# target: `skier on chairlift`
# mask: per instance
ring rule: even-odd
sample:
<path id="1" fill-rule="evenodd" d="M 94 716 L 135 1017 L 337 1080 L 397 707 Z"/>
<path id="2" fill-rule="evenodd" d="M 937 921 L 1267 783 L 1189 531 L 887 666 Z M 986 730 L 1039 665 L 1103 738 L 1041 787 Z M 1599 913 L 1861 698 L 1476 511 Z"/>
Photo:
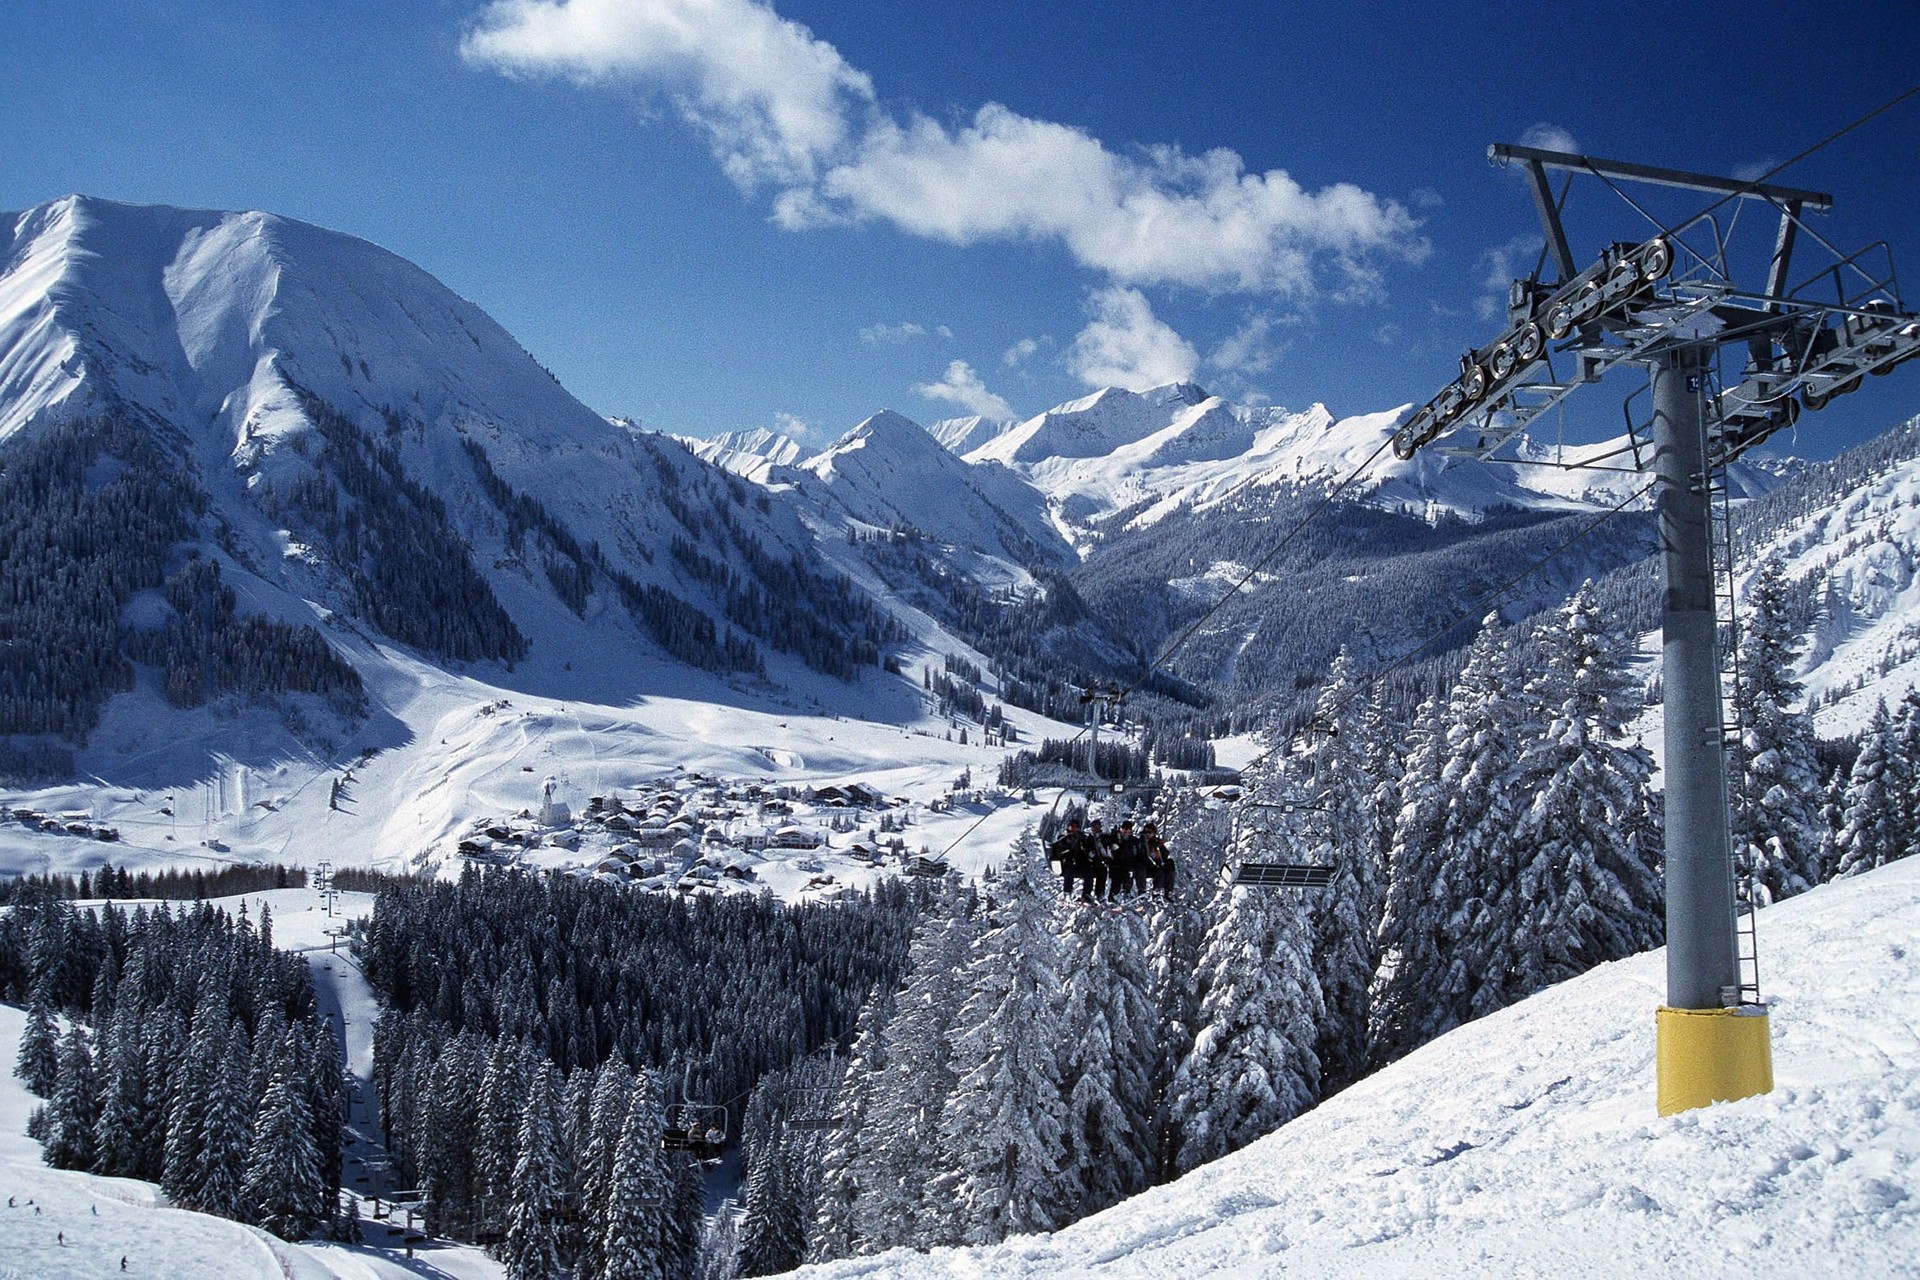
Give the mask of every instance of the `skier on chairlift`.
<path id="1" fill-rule="evenodd" d="M 1092 900 L 1103 901 L 1109 896 L 1113 863 L 1113 837 L 1103 830 L 1101 819 L 1095 818 L 1090 821 L 1087 837 L 1088 863 L 1090 871 Z"/>
<path id="2" fill-rule="evenodd" d="M 1054 842 L 1049 850 L 1050 860 L 1059 863 L 1064 895 L 1071 897 L 1078 882 L 1082 898 L 1086 896 L 1091 880 L 1091 871 L 1087 835 L 1082 831 L 1078 817 L 1069 817 L 1065 830 Z"/>
<path id="3" fill-rule="evenodd" d="M 1171 898 L 1175 880 L 1175 866 L 1169 849 L 1165 841 L 1158 833 L 1156 823 L 1150 819 L 1144 825 L 1141 840 L 1144 853 L 1143 873 L 1145 879 L 1162 898 Z"/>

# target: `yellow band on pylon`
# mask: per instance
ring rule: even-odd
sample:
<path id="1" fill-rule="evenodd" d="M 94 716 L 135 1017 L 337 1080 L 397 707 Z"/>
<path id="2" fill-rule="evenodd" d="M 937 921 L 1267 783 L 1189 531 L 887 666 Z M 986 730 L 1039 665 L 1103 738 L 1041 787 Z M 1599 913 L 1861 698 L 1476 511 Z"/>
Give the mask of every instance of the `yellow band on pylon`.
<path id="1" fill-rule="evenodd" d="M 1773 1086 L 1768 1014 L 1763 1005 L 1744 1005 L 1729 1009 L 1697 1010 L 1660 1007 L 1656 1015 L 1657 1043 L 1657 1111 L 1662 1117 L 1695 1108 L 1770 1092 Z"/>

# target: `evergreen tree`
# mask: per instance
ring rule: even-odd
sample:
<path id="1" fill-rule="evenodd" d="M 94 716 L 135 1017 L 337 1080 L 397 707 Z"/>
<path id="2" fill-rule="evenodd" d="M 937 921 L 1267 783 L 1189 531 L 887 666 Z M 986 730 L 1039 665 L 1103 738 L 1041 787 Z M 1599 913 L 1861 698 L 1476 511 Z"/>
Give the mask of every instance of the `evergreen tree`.
<path id="1" fill-rule="evenodd" d="M 1735 706 L 1740 732 L 1731 763 L 1732 836 L 1737 868 L 1758 882 L 1763 900 L 1771 901 L 1803 892 L 1821 880 L 1817 773 L 1812 718 L 1800 707 L 1801 687 L 1793 672 L 1800 641 L 1792 619 L 1791 588 L 1776 557 L 1761 564 L 1749 589 L 1748 610 L 1737 648 Z"/>
<path id="2" fill-rule="evenodd" d="M 54 1092 L 45 1109 L 46 1136 L 43 1153 L 46 1163 L 61 1169 L 88 1170 L 93 1166 L 96 1152 L 95 1135 L 100 1109 L 97 1080 L 87 1033 L 76 1025 L 61 1040 Z"/>
<path id="3" fill-rule="evenodd" d="M 167 1110 L 167 1137 L 159 1187 L 178 1204 L 193 1210 L 200 1208 L 200 1155 L 207 1147 L 207 1112 L 213 1103 L 213 1089 L 227 1055 L 227 1011 L 213 1000 L 201 1000 L 195 1010 L 186 1053 L 173 1082 L 173 1099 Z M 243 1079 L 239 1087 L 251 1094 L 250 1084 Z M 237 1032 L 235 1036 L 246 1049 L 246 1036 Z"/>
<path id="4" fill-rule="evenodd" d="M 941 1174 L 934 1180 L 936 1195 L 956 1209 L 959 1241 L 974 1244 L 994 1243 L 1011 1234 L 1055 1229 L 1068 1219 L 1074 1192 L 1062 1145 L 1065 1108 L 1055 1047 L 1060 1043 L 1060 947 L 1050 928 L 1056 891 L 1036 838 L 1029 830 L 1016 842 L 1008 868 L 993 888 L 1000 900 L 990 911 L 990 926 L 973 946 L 966 975 L 968 995 L 947 1037 L 957 1079 L 941 1110 Z"/>
<path id="5" fill-rule="evenodd" d="M 465 1032 L 449 1039 L 434 1065 L 425 1093 L 415 1104 L 426 1118 L 417 1139 L 406 1144 L 416 1155 L 418 1179 L 432 1204 L 432 1229 L 461 1239 L 473 1235 L 486 1220 L 480 1206 L 479 1167 L 480 1117 L 473 1101 L 480 1095 L 486 1062 L 486 1048 L 480 1036 Z"/>
<path id="6" fill-rule="evenodd" d="M 660 1240 L 663 1269 L 667 1276 L 686 1276 L 694 1273 L 701 1245 L 705 1198 L 705 1184 L 700 1161 L 689 1152 L 669 1152 L 664 1154 L 669 1186 L 666 1210 Z"/>
<path id="7" fill-rule="evenodd" d="M 640 1087 L 634 1094 L 617 1141 L 602 1219 L 605 1224 L 601 1250 L 606 1280 L 670 1280 L 664 1246 L 669 1208 L 669 1182 L 661 1151 L 661 1111 L 644 1073 Z"/>
<path id="8" fill-rule="evenodd" d="M 328 1193 L 319 1176 L 320 1156 L 313 1144 L 311 1118 L 292 1061 L 284 1060 L 272 1077 L 256 1115 L 240 1200 L 247 1219 L 288 1241 L 309 1237 L 326 1216 Z"/>
<path id="9" fill-rule="evenodd" d="M 494 1041 L 482 1083 L 478 1121 L 477 1152 L 479 1196 L 489 1224 L 505 1228 L 505 1220 L 516 1193 L 512 1173 L 524 1149 L 519 1140 L 533 1079 L 532 1055 L 522 1040 L 504 1038 Z"/>
<path id="10" fill-rule="evenodd" d="M 508 1280 L 548 1280 L 563 1273 L 560 1214 L 565 1202 L 564 1172 L 558 1147 L 558 1121 L 553 1068 L 544 1061 L 532 1074 L 521 1109 L 517 1143 L 518 1155 L 511 1174 L 506 1237 L 501 1250 Z"/>
<path id="11" fill-rule="evenodd" d="M 1608 630 L 1587 589 L 1563 606 L 1544 635 L 1544 653 L 1527 695 L 1551 717 L 1544 733 L 1526 738 L 1509 788 L 1515 795 L 1531 799 L 1510 837 L 1521 869 L 1494 916 L 1517 923 L 1506 935 L 1493 941 L 1475 1012 L 1489 1012 L 1600 964 L 1659 944 L 1662 934 L 1662 888 L 1657 873 L 1660 829 L 1651 804 L 1651 757 L 1644 747 L 1625 741 L 1625 722 L 1636 708 L 1622 658 L 1625 644 Z"/>
<path id="12" fill-rule="evenodd" d="M 1464 666 L 1443 707 L 1431 700 L 1421 712 L 1401 784 L 1401 808 L 1395 824 L 1386 908 L 1382 926 L 1383 960 L 1377 987 L 1372 1056 L 1376 1065 L 1389 1062 L 1474 1016 L 1495 940 L 1510 933 L 1516 922 L 1497 917 L 1497 894 L 1513 881 L 1515 848 L 1509 838 L 1517 819 L 1517 799 L 1507 787 L 1514 765 L 1522 702 L 1497 615 L 1490 615 L 1467 651 Z"/>
<path id="13" fill-rule="evenodd" d="M 850 1175 L 859 1192 L 852 1205 L 856 1253 L 879 1252 L 898 1245 L 935 1243 L 943 1234 L 936 1224 L 947 1212 L 929 1188 L 934 1172 L 941 1168 L 940 1123 L 942 1108 L 956 1080 L 948 1036 L 966 993 L 964 978 L 968 953 L 978 929 L 970 890 L 950 885 L 923 917 L 911 946 L 906 983 L 896 998 L 894 1015 L 886 1025 L 867 1123 L 861 1126 Z"/>
<path id="14" fill-rule="evenodd" d="M 604 1268 L 603 1249 L 609 1225 L 607 1215 L 611 1198 L 617 1155 L 624 1131 L 629 1127 L 634 1086 L 632 1074 L 620 1060 L 613 1058 L 596 1069 L 590 1102 L 587 1142 L 578 1149 L 574 1168 L 582 1220 L 582 1244 L 576 1264 L 578 1280 L 597 1280 Z"/>
<path id="15" fill-rule="evenodd" d="M 245 1036 L 236 1032 L 227 1039 L 225 1058 L 211 1078 L 202 1127 L 203 1148 L 195 1172 L 197 1207 L 205 1212 L 228 1217 L 241 1217 L 244 1211 L 243 1187 L 251 1145 L 249 1111 L 244 1093 L 250 1058 Z M 328 1185 L 322 1178 L 320 1200 Z"/>
<path id="16" fill-rule="evenodd" d="M 52 1012 L 44 999 L 36 998 L 31 1002 L 16 1061 L 15 1074 L 21 1078 L 30 1092 L 42 1098 L 50 1098 L 55 1088 L 59 1066 L 59 1034 Z"/>
<path id="17" fill-rule="evenodd" d="M 777 1123 L 755 1144 L 747 1178 L 745 1211 L 741 1226 L 739 1250 L 739 1273 L 744 1277 L 767 1276 L 789 1271 L 800 1265 L 804 1254 L 804 1221 L 802 1205 L 782 1127 Z"/>
<path id="18" fill-rule="evenodd" d="M 142 1177 L 148 1172 L 139 1166 L 143 1140 L 143 1118 L 140 1112 L 146 1101 L 145 1063 L 139 1033 L 139 1009 L 129 1002 L 111 1021 L 103 1025 L 101 1036 L 101 1110 L 96 1132 L 96 1172 L 111 1176 Z"/>
<path id="19" fill-rule="evenodd" d="M 1369 1044 L 1372 984 L 1380 962 L 1379 935 L 1385 900 L 1384 872 L 1378 860 L 1380 837 L 1368 743 L 1361 729 L 1364 712 L 1350 657 L 1342 648 L 1315 705 L 1314 729 L 1300 755 L 1285 758 L 1306 785 L 1323 821 L 1302 853 L 1302 861 L 1336 867 L 1330 886 L 1315 899 L 1316 965 L 1324 1006 L 1315 1048 L 1325 1093 L 1345 1087 L 1365 1073 Z"/>
<path id="20" fill-rule="evenodd" d="M 1156 1099 L 1153 1080 L 1158 1033 L 1156 1012 L 1150 1002 L 1151 977 L 1145 966 L 1146 921 L 1138 915 L 1077 912 L 1063 941 L 1065 953 L 1060 1071 L 1067 1104 L 1064 1134 L 1065 1164 L 1077 1183 L 1071 1215 L 1077 1217 L 1102 1209 L 1144 1189 L 1151 1180 L 1155 1150 Z"/>
<path id="21" fill-rule="evenodd" d="M 844 1074 L 834 1099 L 833 1121 L 822 1153 L 820 1187 L 808 1241 L 808 1262 L 821 1262 L 851 1256 L 856 1252 L 858 1209 L 863 1189 L 857 1171 L 862 1144 L 866 1139 L 875 1084 L 885 1065 L 885 1034 L 895 1006 L 895 992 L 888 986 L 875 986 L 864 1003 L 848 1053 Z"/>
<path id="22" fill-rule="evenodd" d="M 1844 825 L 1835 842 L 1838 858 L 1837 875 L 1851 876 L 1891 862 L 1905 854 L 1910 833 L 1902 826 L 1900 813 L 1910 781 L 1910 767 L 1899 759 L 1895 725 L 1883 702 L 1876 707 L 1849 778 L 1844 805 Z"/>
<path id="23" fill-rule="evenodd" d="M 1324 1010 L 1314 964 L 1314 932 L 1309 908 L 1295 895 L 1231 886 L 1231 874 L 1223 868 L 1210 909 L 1212 920 L 1204 940 L 1198 975 L 1199 1003 L 1196 1040 L 1169 1088 L 1169 1124 L 1178 1136 L 1175 1164 L 1182 1173 L 1238 1149 L 1314 1105 L 1320 1088 L 1320 1066 L 1314 1048 Z M 1272 804 L 1280 796 L 1272 766 L 1250 789 L 1250 801 Z M 1236 837 L 1236 860 L 1257 852 L 1255 832 L 1244 828 Z"/>
<path id="24" fill-rule="evenodd" d="M 707 1225 L 701 1239 L 695 1268 L 691 1274 L 694 1280 L 737 1280 L 740 1274 L 738 1263 L 739 1241 L 739 1213 L 732 1200 L 722 1201 L 719 1209 Z"/>

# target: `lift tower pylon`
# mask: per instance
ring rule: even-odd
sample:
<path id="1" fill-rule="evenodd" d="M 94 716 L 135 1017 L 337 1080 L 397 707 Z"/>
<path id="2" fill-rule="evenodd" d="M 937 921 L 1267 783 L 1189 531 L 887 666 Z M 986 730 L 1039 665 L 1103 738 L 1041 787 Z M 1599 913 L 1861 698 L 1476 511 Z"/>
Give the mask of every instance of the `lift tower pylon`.
<path id="1" fill-rule="evenodd" d="M 1832 205 L 1826 193 L 1498 143 L 1488 151 L 1493 164 L 1520 166 L 1528 179 L 1557 278 L 1516 280 L 1509 294 L 1509 328 L 1493 341 L 1462 356 L 1460 376 L 1406 418 L 1394 435 L 1394 452 L 1403 459 L 1445 434 L 1449 452 L 1485 459 L 1583 385 L 1597 382 L 1616 364 L 1650 369 L 1654 417 L 1643 431 L 1631 423 L 1626 444 L 1560 465 L 1618 468 L 1623 454 L 1642 468 L 1649 450 L 1664 570 L 1663 653 L 1666 890 L 1668 1001 L 1656 1012 L 1657 1109 L 1664 1114 L 1771 1091 L 1772 1076 L 1767 1009 L 1742 971 L 1734 852 L 1731 837 L 1711 505 L 1719 472 L 1746 450 L 1875 375 L 1920 355 L 1920 320 L 1901 303 L 1890 253 L 1883 243 L 1844 255 L 1803 223 L 1803 214 Z M 1614 242 L 1580 272 L 1561 218 L 1572 178 L 1595 177 L 1657 230 L 1643 242 Z M 1745 264 L 1729 241 L 1737 218 L 1723 224 L 1715 214 L 1733 202 L 1765 203 L 1781 215 L 1773 240 Z M 1705 210 L 1664 226 L 1621 187 L 1630 182 L 1717 196 Z M 1796 284 L 1791 273 L 1795 244 L 1804 237 L 1830 252 L 1833 262 Z M 1548 171 L 1568 175 L 1556 198 Z"/>

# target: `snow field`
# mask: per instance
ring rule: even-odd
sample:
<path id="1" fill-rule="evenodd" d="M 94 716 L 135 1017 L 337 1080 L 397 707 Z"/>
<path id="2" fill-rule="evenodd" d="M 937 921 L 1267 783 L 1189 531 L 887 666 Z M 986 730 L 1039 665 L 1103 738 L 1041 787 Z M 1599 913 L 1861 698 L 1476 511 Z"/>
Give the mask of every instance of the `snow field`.
<path id="1" fill-rule="evenodd" d="M 1920 1276 L 1920 980 L 1920 859 L 1828 885 L 1764 911 L 1760 920 L 1763 983 L 1773 1010 L 1774 1093 L 1667 1118 L 1654 1115 L 1653 1015 L 1664 994 L 1664 950 L 1607 965 L 1440 1038 L 1240 1152 L 1052 1235 L 1017 1238 L 995 1248 L 896 1253 L 802 1269 L 805 1277 L 1155 1280 L 1295 1276 Z"/>

